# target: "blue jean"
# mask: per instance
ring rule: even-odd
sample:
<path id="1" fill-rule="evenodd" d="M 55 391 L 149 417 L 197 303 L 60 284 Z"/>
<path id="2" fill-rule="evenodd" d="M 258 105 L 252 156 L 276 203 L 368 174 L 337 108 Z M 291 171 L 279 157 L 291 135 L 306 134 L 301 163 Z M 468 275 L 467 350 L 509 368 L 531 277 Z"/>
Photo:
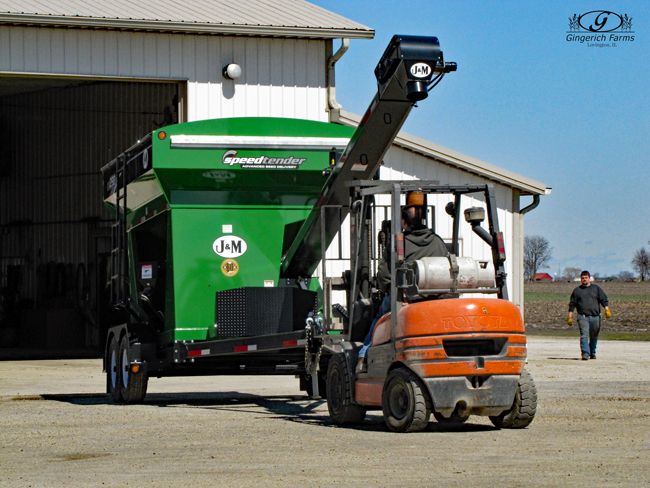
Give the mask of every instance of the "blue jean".
<path id="1" fill-rule="evenodd" d="M 582 354 L 593 356 L 596 354 L 596 349 L 600 327 L 600 316 L 586 316 L 578 313 L 578 323 L 580 331 L 580 342 Z"/>
<path id="2" fill-rule="evenodd" d="M 391 312 L 391 294 L 386 294 L 383 299 L 378 312 L 375 318 L 373 319 L 370 330 L 364 340 L 363 346 L 359 351 L 358 358 L 365 358 L 367 354 L 368 349 L 371 343 L 373 333 L 376 325 L 380 318 L 387 313 Z"/>

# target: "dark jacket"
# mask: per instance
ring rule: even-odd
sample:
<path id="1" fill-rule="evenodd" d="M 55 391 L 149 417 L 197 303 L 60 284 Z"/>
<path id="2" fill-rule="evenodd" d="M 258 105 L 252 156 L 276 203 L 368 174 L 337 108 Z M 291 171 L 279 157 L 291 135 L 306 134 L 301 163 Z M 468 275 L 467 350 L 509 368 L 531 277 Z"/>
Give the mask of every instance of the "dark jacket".
<path id="1" fill-rule="evenodd" d="M 448 256 L 448 250 L 443 240 L 430 229 L 424 226 L 410 227 L 404 231 L 404 259 L 407 264 L 423 257 L 444 257 Z M 387 253 L 385 260 L 380 263 L 377 276 L 379 288 L 385 293 L 390 293 L 390 253 Z"/>
<path id="2" fill-rule="evenodd" d="M 569 308 L 569 312 L 572 312 L 576 308 L 578 314 L 589 316 L 595 316 L 600 315 L 600 304 L 604 307 L 608 306 L 608 300 L 603 290 L 597 285 L 592 284 L 588 286 L 581 285 L 574 289 L 570 298 Z"/>

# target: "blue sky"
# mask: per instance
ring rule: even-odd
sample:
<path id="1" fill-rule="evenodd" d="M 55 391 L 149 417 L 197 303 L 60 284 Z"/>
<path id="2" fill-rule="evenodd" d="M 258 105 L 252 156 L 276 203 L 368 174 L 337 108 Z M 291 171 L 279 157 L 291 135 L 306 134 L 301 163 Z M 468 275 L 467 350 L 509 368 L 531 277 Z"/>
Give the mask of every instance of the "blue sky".
<path id="1" fill-rule="evenodd" d="M 650 1 L 479 1 L 461 0 L 393 1 L 311 0 L 316 4 L 376 30 L 375 40 L 352 40 L 350 49 L 337 64 L 337 99 L 344 109 L 362 115 L 376 90 L 374 69 L 393 34 L 432 35 L 438 37 L 446 60 L 458 62 L 458 71 L 448 75 L 412 113 L 402 130 L 541 182 L 554 189 L 551 195 L 542 197 L 540 206 L 525 216 L 526 235 L 542 235 L 550 241 L 554 254 L 547 271 L 554 275 L 560 268 L 575 267 L 609 275 L 632 269 L 630 263 L 636 250 L 649 246 L 650 235 Z M 607 10 L 632 17 L 633 42 L 618 42 L 616 47 L 597 47 L 566 40 L 569 17 L 597 10 Z"/>

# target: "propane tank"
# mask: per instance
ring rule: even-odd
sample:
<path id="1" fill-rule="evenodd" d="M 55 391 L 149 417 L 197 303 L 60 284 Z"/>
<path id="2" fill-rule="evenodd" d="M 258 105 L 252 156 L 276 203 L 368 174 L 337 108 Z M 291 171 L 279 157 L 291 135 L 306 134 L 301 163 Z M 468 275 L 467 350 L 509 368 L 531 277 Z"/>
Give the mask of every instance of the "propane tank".
<path id="1" fill-rule="evenodd" d="M 417 260 L 412 264 L 415 274 L 415 280 L 418 290 L 456 290 L 486 288 L 495 287 L 495 272 L 492 266 L 488 266 L 488 262 L 475 260 L 469 257 L 451 257 L 427 257 Z"/>

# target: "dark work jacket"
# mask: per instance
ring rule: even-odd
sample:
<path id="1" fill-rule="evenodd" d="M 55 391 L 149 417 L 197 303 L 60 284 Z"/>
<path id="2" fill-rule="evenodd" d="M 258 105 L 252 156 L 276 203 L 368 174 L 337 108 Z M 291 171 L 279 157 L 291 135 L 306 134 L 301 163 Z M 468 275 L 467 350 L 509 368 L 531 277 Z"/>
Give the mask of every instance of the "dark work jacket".
<path id="1" fill-rule="evenodd" d="M 448 250 L 443 240 L 430 229 L 424 226 L 410 227 L 404 231 L 404 262 L 409 263 L 424 257 L 444 257 L 448 256 Z M 380 263 L 377 276 L 379 288 L 385 293 L 390 293 L 390 253 L 387 252 L 386 259 Z"/>
<path id="2" fill-rule="evenodd" d="M 569 308 L 569 312 L 572 312 L 576 308 L 578 314 L 589 316 L 596 316 L 600 314 L 600 304 L 604 307 L 608 306 L 608 300 L 603 290 L 597 285 L 592 284 L 588 286 L 581 285 L 574 289 L 570 298 Z"/>

